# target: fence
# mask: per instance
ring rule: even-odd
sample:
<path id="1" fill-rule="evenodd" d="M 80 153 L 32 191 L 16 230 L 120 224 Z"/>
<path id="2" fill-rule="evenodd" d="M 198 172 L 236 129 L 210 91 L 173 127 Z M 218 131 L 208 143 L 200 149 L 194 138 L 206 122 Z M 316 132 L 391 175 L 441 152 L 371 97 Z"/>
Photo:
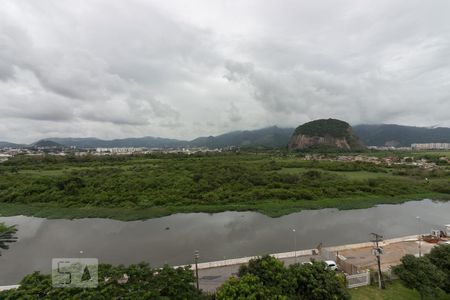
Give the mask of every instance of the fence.
<path id="1" fill-rule="evenodd" d="M 347 261 L 346 260 L 343 256 L 338 254 L 338 252 L 329 250 L 322 247 L 321 252 L 321 256 L 326 260 L 331 260 L 335 261 L 340 270 L 341 270 L 346 273 L 352 275 L 361 273 L 361 271 L 359 267 Z"/>
<path id="2" fill-rule="evenodd" d="M 337 256 L 337 260 L 336 262 L 340 270 L 350 275 L 357 274 L 361 273 L 359 267 L 343 259 L 339 256 Z"/>
<path id="3" fill-rule="evenodd" d="M 387 270 L 386 274 L 389 280 L 393 280 L 398 279 L 398 277 L 394 272 L 392 267 L 389 267 L 388 272 Z"/>
<path id="4" fill-rule="evenodd" d="M 398 279 L 398 277 L 394 272 L 391 266 L 388 270 L 382 272 L 383 278 L 383 282 L 387 282 Z M 376 271 L 373 271 L 371 275 L 371 282 L 375 283 L 373 284 L 378 284 L 378 276 Z"/>
<path id="5" fill-rule="evenodd" d="M 370 283 L 370 274 L 369 272 L 365 272 L 365 273 L 356 274 L 352 275 L 348 275 L 346 276 L 347 282 L 347 287 L 350 288 L 354 288 L 369 285 Z"/>
<path id="6" fill-rule="evenodd" d="M 320 254 L 323 258 L 323 259 L 327 260 L 331 260 L 336 261 L 336 253 L 335 251 L 331 251 L 325 248 L 321 248 L 323 249 L 320 249 Z"/>

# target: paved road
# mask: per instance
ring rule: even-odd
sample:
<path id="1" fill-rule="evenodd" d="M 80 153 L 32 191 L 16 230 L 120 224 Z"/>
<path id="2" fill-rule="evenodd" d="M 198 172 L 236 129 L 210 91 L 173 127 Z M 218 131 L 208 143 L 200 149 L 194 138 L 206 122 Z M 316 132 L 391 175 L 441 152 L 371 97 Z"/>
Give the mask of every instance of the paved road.
<path id="1" fill-rule="evenodd" d="M 227 266 L 214 268 L 204 269 L 199 269 L 199 284 L 201 289 L 208 292 L 212 292 L 214 291 L 227 280 L 230 276 L 235 275 L 236 277 L 240 265 L 233 265 L 231 266 Z M 323 260 L 321 257 L 316 255 L 317 256 L 301 256 L 297 257 L 297 262 L 307 262 L 312 259 L 319 260 Z M 285 265 L 289 265 L 295 263 L 295 258 L 289 258 L 285 259 L 281 259 Z"/>

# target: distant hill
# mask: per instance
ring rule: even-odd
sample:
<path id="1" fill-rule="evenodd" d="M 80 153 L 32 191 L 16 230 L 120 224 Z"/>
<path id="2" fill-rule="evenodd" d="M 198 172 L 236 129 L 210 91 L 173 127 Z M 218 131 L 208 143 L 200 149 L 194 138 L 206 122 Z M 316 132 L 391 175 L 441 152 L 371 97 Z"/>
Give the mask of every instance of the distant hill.
<path id="1" fill-rule="evenodd" d="M 216 136 L 200 137 L 190 141 L 184 140 L 170 139 L 153 137 L 131 138 L 108 140 L 103 140 L 95 138 L 50 138 L 50 140 L 68 147 L 75 146 L 79 148 L 116 147 L 136 147 L 159 148 L 203 147 L 214 148 L 221 148 L 230 146 L 247 147 L 255 147 L 272 148 L 285 147 L 294 128 L 279 128 L 275 126 L 256 130 L 236 131 Z"/>
<path id="2" fill-rule="evenodd" d="M 3 141 L 0 141 L 0 148 L 20 148 L 25 146 L 21 144 L 12 143 Z"/>
<path id="3" fill-rule="evenodd" d="M 161 138 L 155 137 L 143 137 L 141 138 L 128 138 L 122 139 L 104 140 L 96 138 L 50 138 L 50 140 L 69 147 L 74 146 L 78 148 L 103 148 L 126 147 L 136 147 L 159 148 L 170 148 L 185 147 L 188 142 L 174 139 Z"/>
<path id="4" fill-rule="evenodd" d="M 382 124 L 380 125 L 358 125 L 353 127 L 355 132 L 366 145 L 371 146 L 384 146 L 407 147 L 414 143 L 450 143 L 450 128 L 439 127 L 437 128 L 429 128 L 421 127 L 405 126 L 390 124 Z"/>
<path id="5" fill-rule="evenodd" d="M 200 137 L 190 141 L 174 139 L 154 137 L 128 138 L 122 139 L 106 140 L 95 138 L 47 138 L 37 142 L 47 141 L 51 141 L 67 147 L 74 146 L 78 148 L 119 147 L 175 148 L 188 147 L 197 147 L 220 148 L 231 146 L 246 147 L 275 148 L 279 148 L 287 146 L 292 135 L 295 131 L 308 135 L 312 135 L 323 136 L 325 132 L 334 137 L 341 137 L 345 135 L 347 123 L 336 123 L 332 122 L 324 127 L 316 123 L 310 122 L 296 128 L 280 128 L 275 126 L 256 130 L 251 130 L 235 131 L 216 136 Z M 383 124 L 381 125 L 357 125 L 352 127 L 353 132 L 360 140 L 365 145 L 383 146 L 387 145 L 396 146 L 409 146 L 413 143 L 442 142 L 446 142 L 450 143 L 450 128 L 430 128 Z M 0 142 L 0 148 L 9 147 L 15 148 L 28 146 L 6 142 Z M 36 144 L 27 145 L 32 146 Z"/>
<path id="6" fill-rule="evenodd" d="M 303 124 L 296 128 L 290 140 L 288 146 L 290 150 L 302 150 L 312 148 L 332 148 L 344 150 L 359 150 L 365 148 L 359 139 L 354 133 L 351 126 L 346 122 L 335 119 L 320 119 Z"/>
<path id="7" fill-rule="evenodd" d="M 208 137 L 201 137 L 189 142 L 189 146 L 200 147 L 219 148 L 231 146 L 246 147 L 278 148 L 286 146 L 290 136 L 292 135 L 293 129 L 291 128 L 281 128 L 275 126 L 256 130 L 236 131 L 220 135 L 215 137 L 212 136 Z"/>
<path id="8" fill-rule="evenodd" d="M 33 147 L 40 148 L 64 148 L 64 145 L 60 144 L 50 140 L 40 140 L 33 144 L 32 145 Z"/>

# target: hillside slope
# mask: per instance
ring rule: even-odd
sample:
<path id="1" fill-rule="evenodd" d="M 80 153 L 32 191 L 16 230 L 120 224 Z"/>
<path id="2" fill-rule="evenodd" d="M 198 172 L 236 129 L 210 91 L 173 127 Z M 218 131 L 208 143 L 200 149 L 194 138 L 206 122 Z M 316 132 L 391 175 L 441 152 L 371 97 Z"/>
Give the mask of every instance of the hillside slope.
<path id="1" fill-rule="evenodd" d="M 246 147 L 278 148 L 282 147 L 286 147 L 289 138 L 292 134 L 293 130 L 292 128 L 281 128 L 275 126 L 256 130 L 236 131 L 213 137 L 214 136 L 206 137 L 201 137 L 189 142 L 189 145 L 200 147 L 218 148 L 231 146 Z"/>
<path id="2" fill-rule="evenodd" d="M 407 147 L 414 143 L 450 143 L 450 128 L 438 127 L 440 128 L 430 128 L 409 126 L 405 126 L 390 124 L 382 124 L 380 125 L 358 125 L 353 127 L 355 132 L 366 145 L 377 146 L 402 146 Z"/>

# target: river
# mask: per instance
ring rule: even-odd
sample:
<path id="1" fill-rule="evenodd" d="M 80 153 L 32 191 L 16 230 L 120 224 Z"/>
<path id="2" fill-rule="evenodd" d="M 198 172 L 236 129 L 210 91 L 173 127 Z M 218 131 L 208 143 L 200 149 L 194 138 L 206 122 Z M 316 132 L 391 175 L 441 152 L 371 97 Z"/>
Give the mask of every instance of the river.
<path id="1" fill-rule="evenodd" d="M 56 219 L 52 220 L 24 216 L 0 217 L 0 221 L 10 225 L 17 224 L 19 241 L 12 244 L 9 250 L 2 250 L 0 258 L 0 285 L 16 284 L 25 275 L 37 269 L 48 274 L 51 268 L 51 259 L 59 257 L 85 257 L 98 258 L 101 263 L 127 264 L 145 261 L 154 266 L 159 266 L 165 263 L 172 265 L 191 263 L 194 251 L 200 250 L 200 261 L 207 261 L 280 252 L 293 251 L 295 241 L 298 250 L 313 248 L 322 242 L 324 246 L 328 246 L 369 241 L 371 232 L 376 232 L 388 238 L 427 232 L 432 228 L 442 228 L 444 224 L 450 224 L 450 202 L 437 202 L 429 200 L 407 202 L 399 205 L 381 205 L 367 209 L 341 211 L 334 209 L 308 210 L 276 218 L 271 218 L 256 212 L 227 212 L 212 214 L 201 213 L 179 214 L 150 220 L 125 222 L 107 219 L 82 219 L 72 220 Z M 420 216 L 420 223 L 415 216 Z"/>

